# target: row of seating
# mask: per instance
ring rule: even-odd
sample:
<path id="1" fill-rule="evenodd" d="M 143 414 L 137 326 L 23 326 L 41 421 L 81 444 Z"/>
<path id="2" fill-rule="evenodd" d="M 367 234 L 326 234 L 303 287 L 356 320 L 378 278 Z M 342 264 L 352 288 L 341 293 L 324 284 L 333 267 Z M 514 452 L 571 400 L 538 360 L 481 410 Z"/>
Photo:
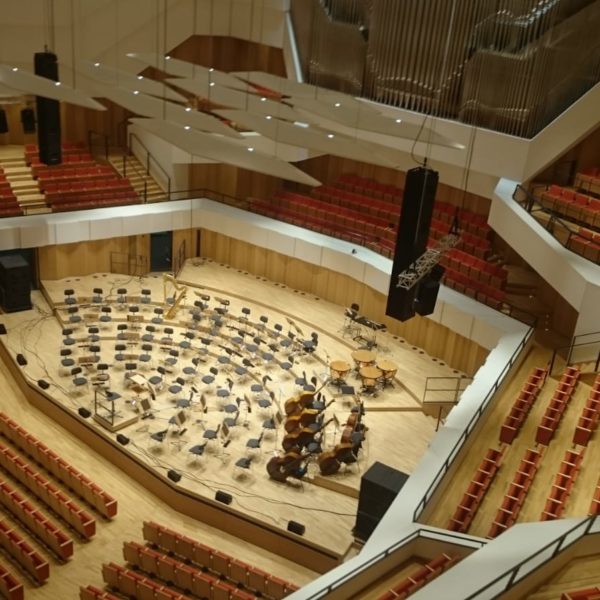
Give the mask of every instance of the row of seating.
<path id="1" fill-rule="evenodd" d="M 542 386 L 545 380 L 546 370 L 535 367 L 523 385 L 501 427 L 499 438 L 502 443 L 512 444 L 513 441 L 518 434 L 539 394 Z"/>
<path id="2" fill-rule="evenodd" d="M 440 262 L 444 266 L 446 266 L 463 273 L 473 279 L 489 285 L 503 289 L 506 285 L 508 274 L 507 270 L 501 266 L 484 260 L 457 248 L 454 248 L 444 253 Z"/>
<path id="3" fill-rule="evenodd" d="M 556 430 L 569 403 L 580 375 L 580 371 L 579 367 L 573 366 L 568 366 L 562 376 L 542 418 L 541 422 L 537 429 L 535 438 L 536 442 L 544 445 L 548 445 L 552 439 Z"/>
<path id="4" fill-rule="evenodd" d="M 570 219 L 585 223 L 599 230 L 600 226 L 600 199 L 595 198 L 586 194 L 580 193 L 572 189 L 559 186 L 553 184 L 540 194 L 539 200 L 541 205 L 551 211 Z"/>
<path id="5" fill-rule="evenodd" d="M 211 571 L 245 588 L 276 599 L 282 598 L 298 588 L 294 585 L 226 554 L 216 550 L 166 527 L 150 521 L 145 521 L 143 525 L 143 536 L 146 541 L 165 551 L 181 557 L 186 560 L 203 568 Z"/>
<path id="6" fill-rule="evenodd" d="M 0 564 L 0 595 L 7 600 L 23 600 L 24 594 L 23 585 L 7 568 Z"/>
<path id="7" fill-rule="evenodd" d="M 111 588 L 128 597 L 140 600 L 191 600 L 191 597 L 185 595 L 175 591 L 163 584 L 157 582 L 152 579 L 132 570 L 127 569 L 115 563 L 102 564 L 102 571 L 103 579 L 107 585 Z"/>
<path id="8" fill-rule="evenodd" d="M 231 584 L 221 580 L 218 576 L 214 575 L 170 557 L 162 553 L 135 542 L 124 543 L 124 559 L 135 568 L 157 578 L 166 583 L 171 583 L 178 588 L 182 589 L 187 594 L 202 598 L 213 599 L 255 600 L 256 596 Z"/>
<path id="9" fill-rule="evenodd" d="M 459 209 L 456 205 L 440 201 L 435 201 L 433 212 L 434 217 L 448 224 L 452 224 L 457 215 L 461 230 L 469 232 L 479 237 L 486 239 L 490 238 L 492 231 L 487 222 L 487 217 L 483 215 L 461 208 Z"/>
<path id="10" fill-rule="evenodd" d="M 499 450 L 490 448 L 475 472 L 461 500 L 448 524 L 447 529 L 459 532 L 466 532 L 468 529 L 478 509 L 480 504 L 493 480 L 501 464 L 504 450 Z"/>
<path id="11" fill-rule="evenodd" d="M 517 518 L 539 466 L 542 458 L 542 451 L 527 449 L 523 459 L 522 459 L 499 509 L 487 535 L 488 538 L 494 538 L 500 534 L 515 523 Z"/>
<path id="12" fill-rule="evenodd" d="M 581 415 L 576 426 L 573 438 L 573 443 L 585 446 L 587 445 L 593 433 L 597 427 L 600 416 L 600 375 L 598 375 L 595 380 Z"/>
<path id="13" fill-rule="evenodd" d="M 92 585 L 88 585 L 88 586 L 80 588 L 80 600 L 120 600 L 120 598 L 114 595 L 107 591 L 98 588 Z"/>
<path id="14" fill-rule="evenodd" d="M 49 564 L 17 531 L 4 521 L 0 521 L 0 546 L 37 582 L 41 584 L 47 581 L 50 575 L 50 569 Z M 18 588 L 18 582 L 11 576 L 9 580 L 14 588 L 16 582 Z M 21 598 L 23 596 L 21 587 Z"/>
<path id="15" fill-rule="evenodd" d="M 589 516 L 596 515 L 600 514 L 600 479 L 599 479 L 591 502 L 590 507 L 588 514 Z"/>
<path id="16" fill-rule="evenodd" d="M 401 581 L 392 588 L 379 597 L 379 600 L 391 600 L 402 599 L 407 597 L 429 582 L 434 579 L 457 562 L 458 558 L 444 553 L 427 562 L 427 563 L 411 572 Z"/>
<path id="17" fill-rule="evenodd" d="M 0 465 L 4 469 L 62 518 L 82 536 L 89 539 L 95 534 L 95 520 L 84 510 L 64 493 L 49 482 L 43 474 L 37 471 L 27 462 L 17 455 L 9 448 L 0 443 Z"/>
<path id="18" fill-rule="evenodd" d="M 99 164 L 93 167 L 83 167 L 75 166 L 65 167 L 61 165 L 53 166 L 49 166 L 46 168 L 41 168 L 37 170 L 37 176 L 41 190 L 47 184 L 86 180 L 101 178 L 109 176 L 114 176 L 115 172 L 111 166 Z"/>
<path id="19" fill-rule="evenodd" d="M 136 192 L 125 190 L 126 191 L 109 192 L 101 191 L 93 192 L 89 191 L 75 199 L 65 202 L 56 202 L 51 205 L 52 212 L 60 212 L 107 207 L 112 206 L 131 205 L 140 203 L 140 199 Z"/>
<path id="20" fill-rule="evenodd" d="M 403 189 L 391 184 L 383 184 L 372 179 L 364 178 L 354 174 L 347 173 L 341 175 L 336 182 L 336 185 L 345 189 L 374 197 L 375 198 L 381 198 L 389 202 L 402 198 L 404 193 Z"/>
<path id="21" fill-rule="evenodd" d="M 369 197 L 364 195 L 331 186 L 322 186 L 312 191 L 312 196 L 319 200 L 335 206 L 341 206 L 353 209 L 363 214 L 374 216 L 384 219 L 388 223 L 392 223 L 397 224 L 399 220 L 401 207 L 401 202 L 394 203 Z"/>
<path id="22" fill-rule="evenodd" d="M 16 196 L 11 186 L 11 184 L 7 179 L 3 171 L 2 167 L 0 167 L 0 218 L 7 217 L 20 216 L 24 214 L 22 209 L 19 204 Z"/>
<path id="23" fill-rule="evenodd" d="M 587 228 L 581 226 L 576 233 L 570 236 L 567 242 L 567 248 L 580 255 L 596 263 L 600 262 L 600 233 L 595 233 Z"/>
<path id="24" fill-rule="evenodd" d="M 82 151 L 85 147 L 82 142 L 76 142 L 63 141 L 61 144 L 61 148 L 63 153 L 67 154 L 75 152 L 76 153 Z M 24 145 L 25 153 L 31 155 L 37 155 L 39 150 L 38 144 L 29 143 Z"/>
<path id="25" fill-rule="evenodd" d="M 492 285 L 483 283 L 472 278 L 449 267 L 447 267 L 443 277 L 442 281 L 446 286 L 497 309 L 501 309 L 502 305 L 506 302 L 506 295 L 503 290 Z"/>
<path id="26" fill-rule="evenodd" d="M 569 450 L 566 451 L 558 473 L 556 475 L 544 508 L 541 515 L 541 521 L 553 520 L 561 517 L 564 511 L 565 505 L 571 493 L 574 484 L 579 473 L 584 455 L 584 449 L 580 452 Z"/>
<path id="27" fill-rule="evenodd" d="M 20 494 L 6 481 L 0 481 L 0 501 L 5 508 L 21 523 L 38 538 L 58 556 L 65 560 L 73 555 L 73 543 L 71 539 L 51 521 Z"/>
<path id="28" fill-rule="evenodd" d="M 91 155 L 85 152 L 75 154 L 62 156 L 62 165 L 67 164 L 83 168 L 93 167 L 97 165 L 96 161 L 92 157 Z M 47 169 L 48 165 L 39 161 L 38 157 L 33 157 L 28 162 L 26 158 L 26 163 L 30 166 L 33 177 L 37 177 L 40 170 Z"/>
<path id="29" fill-rule="evenodd" d="M 594 587 L 590 588 L 587 588 L 574 591 L 564 592 L 561 595 L 560 600 L 600 600 L 600 587 Z"/>
<path id="30" fill-rule="evenodd" d="M 105 517 L 112 518 L 116 516 L 118 507 L 117 501 L 99 486 L 92 481 L 64 459 L 51 450 L 47 446 L 5 414 L 0 411 L 0 433 L 9 440 L 60 481 L 86 501 Z"/>
<path id="31" fill-rule="evenodd" d="M 574 185 L 581 190 L 597 195 L 600 194 L 600 167 L 591 167 L 575 174 Z"/>

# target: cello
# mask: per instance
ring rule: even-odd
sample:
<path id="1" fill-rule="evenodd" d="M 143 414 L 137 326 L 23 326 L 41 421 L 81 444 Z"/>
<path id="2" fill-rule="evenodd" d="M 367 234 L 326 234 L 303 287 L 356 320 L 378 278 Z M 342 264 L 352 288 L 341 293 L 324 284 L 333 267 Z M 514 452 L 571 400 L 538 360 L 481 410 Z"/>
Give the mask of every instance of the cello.
<path id="1" fill-rule="evenodd" d="M 300 480 L 305 474 L 307 469 L 305 464 L 301 464 L 310 457 L 310 453 L 303 453 L 296 451 L 291 451 L 281 456 L 275 456 L 271 458 L 267 464 L 267 471 L 270 477 L 276 481 L 285 482 L 289 476 Z"/>

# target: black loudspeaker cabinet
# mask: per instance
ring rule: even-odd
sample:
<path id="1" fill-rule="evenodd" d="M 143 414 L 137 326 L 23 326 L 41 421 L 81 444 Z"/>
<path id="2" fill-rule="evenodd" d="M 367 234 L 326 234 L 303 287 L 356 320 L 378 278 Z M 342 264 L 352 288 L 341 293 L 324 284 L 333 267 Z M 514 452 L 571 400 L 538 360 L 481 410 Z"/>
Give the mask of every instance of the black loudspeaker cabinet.
<path id="1" fill-rule="evenodd" d="M 359 539 L 366 541 L 369 537 L 407 480 L 409 475 L 376 461 L 365 473 L 361 479 L 358 508 L 356 522 L 354 529 L 354 535 Z"/>
<path id="2" fill-rule="evenodd" d="M 418 167 L 407 172 L 403 200 L 391 274 L 386 309 L 386 315 L 402 321 L 406 321 L 415 315 L 415 302 L 417 291 L 415 288 L 408 290 L 397 288 L 398 275 L 404 271 L 421 255 L 426 251 L 438 181 L 438 172 L 424 167 Z"/>
<path id="3" fill-rule="evenodd" d="M 0 134 L 3 134 L 8 133 L 8 125 L 7 118 L 5 110 L 1 109 L 0 110 Z"/>
<path id="4" fill-rule="evenodd" d="M 14 312 L 31 309 L 30 282 L 30 267 L 26 260 L 20 255 L 8 255 L 0 257 L 0 303 L 6 312 Z"/>
<path id="5" fill-rule="evenodd" d="M 418 290 L 415 303 L 415 309 L 418 314 L 422 316 L 431 315 L 434 311 L 440 286 L 440 281 L 445 269 L 440 265 L 435 265 L 431 272 L 421 281 Z"/>
<path id="6" fill-rule="evenodd" d="M 220 502 L 228 505 L 232 503 L 233 498 L 231 494 L 218 490 L 215 495 L 215 499 Z"/>
<path id="7" fill-rule="evenodd" d="M 287 530 L 291 532 L 301 536 L 304 535 L 305 531 L 305 526 L 302 524 L 298 522 L 291 520 L 290 520 L 287 525 Z"/>
<path id="8" fill-rule="evenodd" d="M 38 147 L 39 145 L 39 158 L 42 163 L 49 165 L 55 165 L 62 163 L 61 142 L 61 127 L 59 102 L 55 100 L 36 96 Z M 36 75 L 58 82 L 58 64 L 56 55 L 50 52 L 34 53 L 34 71 Z"/>
<path id="9" fill-rule="evenodd" d="M 35 113 L 33 109 L 28 108 L 21 110 L 21 121 L 22 125 L 23 133 L 27 134 L 31 134 L 36 132 L 36 128 Z"/>

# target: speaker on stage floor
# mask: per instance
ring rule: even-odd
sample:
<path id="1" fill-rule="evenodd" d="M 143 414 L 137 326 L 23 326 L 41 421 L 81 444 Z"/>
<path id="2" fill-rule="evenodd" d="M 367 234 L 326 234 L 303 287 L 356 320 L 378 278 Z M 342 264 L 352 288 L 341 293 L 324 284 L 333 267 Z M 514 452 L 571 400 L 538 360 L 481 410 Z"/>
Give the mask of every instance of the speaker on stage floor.
<path id="1" fill-rule="evenodd" d="M 118 433 L 116 437 L 117 442 L 124 446 L 128 444 L 130 441 L 130 439 L 126 436 L 122 434 Z"/>
<path id="2" fill-rule="evenodd" d="M 30 286 L 30 268 L 28 263 L 22 256 L 15 254 L 0 257 L 0 303 L 6 312 L 13 312 L 31 309 Z"/>
<path id="3" fill-rule="evenodd" d="M 355 537 L 364 541 L 368 539 L 408 478 L 407 474 L 379 462 L 375 462 L 364 474 L 361 479 L 357 516 L 354 531 Z"/>
<path id="4" fill-rule="evenodd" d="M 176 471 L 172 469 L 170 469 L 167 473 L 168 478 L 172 481 L 176 483 L 180 481 L 181 479 L 181 474 Z"/>
<path id="5" fill-rule="evenodd" d="M 87 419 L 87 418 L 91 417 L 92 414 L 91 411 L 84 407 L 80 407 L 78 410 L 78 414 L 83 418 Z"/>
<path id="6" fill-rule="evenodd" d="M 55 165 L 62 163 L 61 144 L 60 106 L 57 100 L 36 96 L 37 124 L 39 155 L 40 162 L 49 165 Z M 36 75 L 58 82 L 58 67 L 57 56 L 50 52 L 39 52 L 34 54 L 34 71 Z"/>
<path id="7" fill-rule="evenodd" d="M 42 379 L 41 379 L 37 381 L 39 387 L 44 390 L 48 389 L 50 386 L 50 384 L 46 381 Z"/>
<path id="8" fill-rule="evenodd" d="M 291 520 L 290 520 L 287 525 L 287 530 L 291 532 L 301 536 L 304 535 L 306 529 L 304 525 L 298 522 Z"/>
<path id="9" fill-rule="evenodd" d="M 28 363 L 27 359 L 25 358 L 23 354 L 19 353 L 16 356 L 16 360 L 19 366 L 26 366 Z"/>
<path id="10" fill-rule="evenodd" d="M 218 490 L 215 495 L 215 499 L 220 502 L 228 505 L 232 503 L 233 498 L 231 494 Z"/>

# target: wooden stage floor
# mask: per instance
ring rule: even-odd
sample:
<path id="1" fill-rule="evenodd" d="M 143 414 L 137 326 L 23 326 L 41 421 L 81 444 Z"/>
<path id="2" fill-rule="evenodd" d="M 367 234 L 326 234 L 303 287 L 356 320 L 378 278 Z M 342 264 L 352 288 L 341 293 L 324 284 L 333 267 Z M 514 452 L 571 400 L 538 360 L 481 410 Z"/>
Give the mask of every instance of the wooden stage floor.
<path id="1" fill-rule="evenodd" d="M 297 378 L 316 379 L 326 399 L 321 447 L 325 450 L 339 444 L 345 422 L 356 399 L 351 395 L 341 395 L 338 388 L 328 383 L 330 361 L 341 360 L 353 365 L 351 354 L 358 346 L 345 326 L 345 308 L 211 261 L 196 259 L 187 262 L 177 279 L 188 286 L 186 298 L 170 321 L 157 325 L 150 360 L 144 369 L 138 358 L 143 336 L 156 308 L 164 307 L 162 275 L 152 275 L 142 278 L 105 274 L 43 282 L 44 294 L 33 293 L 34 310 L 1 316 L 8 333 L 1 338 L 11 355 L 22 353 L 29 363 L 20 371 L 33 384 L 42 378 L 51 385 L 46 392 L 73 414 L 82 406 L 94 413 L 94 387 L 89 384 L 97 369 L 88 363 L 91 352 L 87 326 L 96 325 L 101 312 L 90 303 L 93 288 L 103 288 L 103 303 L 112 307 L 112 322 L 100 325 L 99 362 L 109 364 L 109 389 L 121 396 L 114 404 L 118 416 L 115 423 L 131 443 L 119 448 L 163 476 L 171 469 L 182 475 L 178 485 L 201 497 L 213 499 L 217 489 L 233 495 L 232 509 L 272 528 L 285 530 L 290 519 L 306 525 L 305 540 L 343 558 L 351 545 L 361 476 L 376 460 L 410 474 L 434 435 L 435 421 L 419 410 L 427 376 L 459 376 L 455 370 L 401 339 L 385 333 L 377 334 L 376 361 L 389 360 L 398 366 L 393 386 L 378 390 L 377 396 L 359 396 L 365 407 L 366 438 L 356 464 L 342 467 L 334 476 L 321 477 L 317 460 L 309 460 L 304 480 L 281 483 L 269 479 L 265 466 L 272 457 L 283 454 L 284 428 L 263 432 L 262 425 L 301 391 Z M 178 394 L 156 390 L 148 414 L 140 406 L 146 392 L 125 387 L 125 371 L 119 362 L 136 362 L 136 371 L 147 380 L 183 338 L 193 320 L 190 310 L 201 295 L 210 295 L 209 306 L 198 323 L 190 352 L 182 351 L 165 379 L 167 389 L 196 356 L 200 358 L 195 378 L 186 382 Z M 73 328 L 73 356 L 89 383 L 75 390 L 70 373 L 60 366 L 60 351 L 64 346 L 61 330 L 69 318 L 63 290 L 73 288 L 83 322 Z M 319 336 L 315 353 L 304 354 L 296 347 L 282 348 L 270 362 L 259 359 L 262 343 L 280 343 L 271 330 L 276 322 L 283 326 L 282 338 L 290 331 L 299 339 L 310 339 L 313 332 Z M 196 460 L 189 448 L 203 443 L 205 430 L 216 430 L 228 414 L 237 420 L 226 436 L 209 443 L 203 456 Z M 151 290 L 151 303 L 140 308 L 141 321 L 127 320 L 129 306 L 138 303 L 142 288 Z M 91 417 L 82 422 L 113 441 L 116 434 Z M 74 440 L 84 473 L 87 455 L 97 457 L 96 453 Z M 218 333 L 214 332 L 213 308 L 227 307 Z M 203 355 L 201 337 L 208 337 L 207 323 L 216 335 Z M 117 343 L 126 343 L 126 361 L 117 361 L 115 357 Z M 248 440 L 261 437 L 260 449 L 249 454 L 246 447 Z M 212 385 L 201 383 L 212 367 L 218 370 Z M 252 456 L 249 470 L 236 467 L 237 460 Z M 361 380 L 351 373 L 346 382 L 360 391 Z M 127 288 L 126 302 L 119 308 L 117 289 Z M 118 326 L 127 324 L 126 341 L 117 340 Z M 19 415 L 7 401 L 2 408 L 18 421 Z M 236 372 L 244 357 L 251 361 L 246 373 Z M 250 351 L 246 347 L 258 336 L 259 353 Z M 249 308 L 248 323 L 239 322 L 243 307 Z M 265 382 L 265 392 L 251 392 L 251 386 Z M 150 435 L 167 430 L 164 441 L 158 442 Z M 273 399 L 271 407 L 259 408 L 259 399 Z M 188 408 L 176 407 L 177 400 L 192 400 Z M 280 367 L 293 353 L 291 369 Z M 261 330 L 259 316 L 267 317 L 266 327 Z M 243 344 L 232 341 L 243 331 Z M 229 390 L 229 397 L 219 396 L 218 390 Z M 208 409 L 204 412 L 200 399 L 203 394 Z M 139 513 L 140 522 L 152 514 Z M 167 294 L 177 295 L 171 284 Z M 114 495 L 120 499 L 120 486 Z M 171 326 L 173 334 L 163 330 Z"/>

